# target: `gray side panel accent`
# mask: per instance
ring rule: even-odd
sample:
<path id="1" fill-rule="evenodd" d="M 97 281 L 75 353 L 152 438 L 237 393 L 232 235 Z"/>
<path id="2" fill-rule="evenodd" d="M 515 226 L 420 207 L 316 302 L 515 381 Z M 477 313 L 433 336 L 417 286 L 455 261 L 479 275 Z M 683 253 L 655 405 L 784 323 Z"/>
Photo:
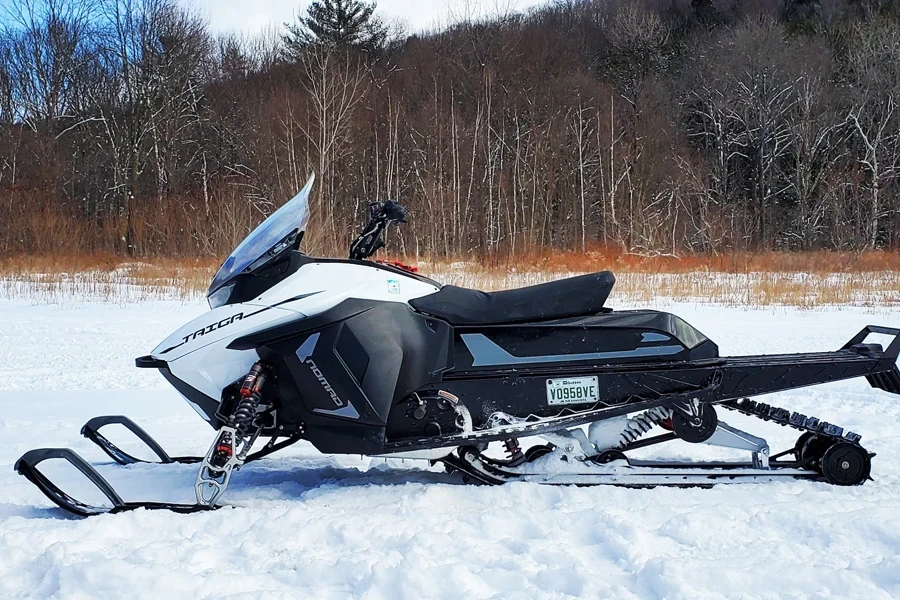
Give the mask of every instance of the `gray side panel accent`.
<path id="1" fill-rule="evenodd" d="M 324 415 L 332 415 L 340 417 L 346 417 L 349 419 L 359 419 L 359 414 L 351 402 L 346 402 L 347 406 L 331 410 L 324 408 L 319 408 L 313 409 L 313 413 L 318 413 Z M 301 362 L 305 362 L 312 354 L 316 350 L 316 346 L 319 342 L 319 333 L 314 333 L 303 342 L 297 350 L 297 357 Z M 335 396 L 335 401 L 339 403 L 340 399 Z M 312 366 L 317 368 L 313 362 Z M 321 379 L 322 375 L 320 378 L 320 382 L 325 380 Z M 313 371 L 314 374 L 319 371 Z"/>
<path id="2" fill-rule="evenodd" d="M 354 419 L 359 419 L 359 414 L 353 405 L 348 403 L 345 407 L 339 409 L 333 410 L 318 408 L 314 409 L 313 412 L 321 414 L 339 416 Z"/>
<path id="3" fill-rule="evenodd" d="M 341 408 L 332 410 L 319 408 L 315 408 L 312 412 L 321 414 L 345 417 L 353 419 L 358 419 L 360 415 L 352 403 L 347 402 L 345 406 Z M 296 353 L 301 362 L 305 362 L 314 352 L 321 333 L 317 332 L 309 336 L 297 350 Z"/>
<path id="4" fill-rule="evenodd" d="M 649 356 L 669 356 L 684 351 L 683 347 L 679 345 L 660 346 L 639 348 L 632 350 L 576 354 L 518 357 L 511 354 L 482 334 L 461 334 L 460 336 L 473 357 L 473 366 L 493 366 L 517 364 L 528 364 L 586 360 L 626 358 Z"/>
<path id="5" fill-rule="evenodd" d="M 312 335 L 297 349 L 296 354 L 300 361 L 302 362 L 311 356 L 314 351 L 320 335 L 320 333 L 316 333 Z"/>
<path id="6" fill-rule="evenodd" d="M 646 332 L 642 334 L 641 343 L 652 342 L 657 342 L 670 341 L 672 338 L 666 335 L 654 332 Z"/>

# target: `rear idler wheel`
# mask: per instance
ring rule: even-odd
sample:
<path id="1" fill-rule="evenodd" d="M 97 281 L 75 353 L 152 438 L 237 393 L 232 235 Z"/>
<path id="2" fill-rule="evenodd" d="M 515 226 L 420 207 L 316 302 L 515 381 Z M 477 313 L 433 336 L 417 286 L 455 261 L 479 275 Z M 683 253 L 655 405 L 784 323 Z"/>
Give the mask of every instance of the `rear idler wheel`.
<path id="1" fill-rule="evenodd" d="M 623 460 L 628 461 L 627 457 L 623 451 L 616 449 L 609 449 L 611 450 L 606 450 L 597 455 L 590 458 L 590 460 L 597 464 L 607 464 L 619 460 Z"/>
<path id="2" fill-rule="evenodd" d="M 798 460 L 802 460 L 803 449 L 807 441 L 812 438 L 815 434 L 808 432 L 803 432 L 799 437 L 795 443 L 793 451 L 795 455 Z"/>
<path id="3" fill-rule="evenodd" d="M 679 411 L 675 410 L 672 417 L 672 427 L 674 432 L 678 438 L 690 443 L 701 443 L 707 441 L 715 432 L 718 425 L 718 420 L 716 412 L 712 405 L 706 404 L 700 404 L 699 416 L 691 418 Z"/>
<path id="4" fill-rule="evenodd" d="M 552 445 L 548 444 L 546 445 L 539 445 L 530 447 L 524 451 L 524 455 L 527 462 L 533 462 L 538 459 L 551 453 L 556 448 Z"/>
<path id="5" fill-rule="evenodd" d="M 808 468 L 823 474 L 821 463 L 825 454 L 835 442 L 833 438 L 823 436 L 819 436 L 808 432 L 800 436 L 797 443 L 800 448 L 798 455 L 798 459 Z"/>
<path id="6" fill-rule="evenodd" d="M 861 485 L 869 478 L 871 467 L 871 460 L 869 454 L 860 446 L 846 442 L 836 442 L 826 450 L 820 461 L 821 471 L 827 482 L 834 485 L 847 486 Z"/>

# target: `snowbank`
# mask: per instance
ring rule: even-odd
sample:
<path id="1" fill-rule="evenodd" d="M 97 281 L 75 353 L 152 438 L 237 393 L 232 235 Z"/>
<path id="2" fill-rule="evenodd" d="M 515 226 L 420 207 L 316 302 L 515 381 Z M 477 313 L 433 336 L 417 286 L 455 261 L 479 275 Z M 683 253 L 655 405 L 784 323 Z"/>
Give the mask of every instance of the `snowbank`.
<path id="1" fill-rule="evenodd" d="M 0 300 L 0 598 L 368 598 L 813 598 L 834 597 L 875 599 L 900 597 L 900 462 L 895 436 L 900 416 L 900 400 L 857 380 L 782 394 L 769 402 L 827 419 L 863 435 L 864 445 L 875 453 L 872 483 L 849 489 L 796 481 L 762 485 L 723 485 L 711 490 L 558 488 L 516 483 L 498 488 L 466 486 L 436 468 L 424 468 L 419 463 L 322 456 L 305 444 L 237 472 L 226 497 L 229 506 L 213 513 L 186 515 L 143 511 L 81 520 L 67 517 L 11 468 L 16 458 L 34 446 L 70 446 L 96 464 L 129 499 L 192 500 L 193 466 L 118 468 L 78 434 L 81 424 L 96 414 L 127 414 L 140 423 L 173 454 L 197 454 L 205 451 L 214 433 L 156 373 L 133 368 L 133 360 L 205 307 L 199 303 L 147 302 L 126 306 L 77 302 L 63 308 Z M 723 354 L 835 349 L 867 323 L 900 326 L 900 311 L 892 309 L 876 316 L 852 307 L 804 313 L 790 309 L 746 310 L 674 304 L 667 306 L 719 343 Z M 774 451 L 792 444 L 796 435 L 790 430 L 725 413 L 726 421 L 767 437 Z M 717 450 L 681 445 L 674 454 L 713 457 Z"/>

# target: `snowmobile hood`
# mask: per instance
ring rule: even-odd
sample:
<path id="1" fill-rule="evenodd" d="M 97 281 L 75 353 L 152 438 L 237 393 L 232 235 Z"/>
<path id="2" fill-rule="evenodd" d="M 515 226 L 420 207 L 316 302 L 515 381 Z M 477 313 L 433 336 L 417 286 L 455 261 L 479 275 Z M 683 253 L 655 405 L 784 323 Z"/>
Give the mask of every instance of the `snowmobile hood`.
<path id="1" fill-rule="evenodd" d="M 215 276 L 209 288 L 207 296 L 211 308 L 215 309 L 222 305 L 229 295 L 230 287 L 236 276 L 253 272 L 262 267 L 283 251 L 295 246 L 301 234 L 305 231 L 309 218 L 309 197 L 315 178 L 313 174 L 302 190 L 292 199 L 272 214 L 258 226 L 239 244 L 225 261 Z"/>
<path id="2" fill-rule="evenodd" d="M 281 323 L 303 317 L 302 313 L 278 307 L 268 307 L 249 304 L 238 304 L 220 307 L 207 312 L 184 325 L 165 339 L 149 355 L 154 359 L 170 362 L 212 344 L 252 332 L 259 328 Z"/>

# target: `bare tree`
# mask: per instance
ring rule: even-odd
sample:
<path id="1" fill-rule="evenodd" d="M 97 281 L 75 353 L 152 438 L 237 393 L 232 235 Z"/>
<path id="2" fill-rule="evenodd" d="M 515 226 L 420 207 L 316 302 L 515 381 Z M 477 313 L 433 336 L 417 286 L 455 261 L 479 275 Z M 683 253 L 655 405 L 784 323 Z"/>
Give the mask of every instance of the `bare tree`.
<path id="1" fill-rule="evenodd" d="M 12 42 L 9 55 L 11 76 L 16 79 L 22 120 L 35 130 L 41 123 L 48 123 L 67 117 L 71 117 L 78 73 L 89 56 L 86 44 L 92 18 L 92 4 L 84 0 L 22 0 L 5 6 L 7 26 L 12 34 Z"/>
<path id="2" fill-rule="evenodd" d="M 824 106 L 828 89 L 820 76 L 816 74 L 808 74 L 796 86 L 797 99 L 796 108 L 787 118 L 791 139 L 790 149 L 793 192 L 796 198 L 797 210 L 796 226 L 792 233 L 799 238 L 799 246 L 804 249 L 814 249 L 825 225 L 825 215 L 829 193 L 827 186 L 832 181 L 829 177 L 846 153 L 845 144 L 847 134 L 846 121 Z"/>
<path id="3" fill-rule="evenodd" d="M 212 36 L 202 21 L 175 0 L 24 0 L 6 5 L 0 36 L 0 254 L 60 249 L 137 254 L 222 254 L 315 172 L 319 176 L 307 249 L 317 252 L 342 252 L 349 229 L 359 224 L 367 200 L 391 198 L 406 203 L 414 216 L 394 245 L 403 251 L 454 256 L 476 254 L 492 260 L 548 248 L 589 250 L 595 242 L 642 254 L 709 252 L 737 249 L 899 247 L 900 236 L 900 21 L 881 4 L 830 0 L 812 9 L 764 1 L 751 3 L 567 0 L 517 13 L 501 0 L 497 14 L 469 14 L 445 29 L 396 39 L 383 46 L 376 60 L 352 44 L 302 44 L 289 60 L 278 29 L 255 36 Z"/>
<path id="4" fill-rule="evenodd" d="M 365 72 L 359 58 L 349 49 L 334 51 L 329 47 L 319 46 L 308 49 L 301 61 L 303 71 L 302 84 L 308 94 L 311 107 L 309 124 L 300 127 L 315 151 L 317 168 L 322 183 L 317 192 L 318 202 L 317 208 L 329 225 L 329 242 L 334 243 L 337 233 L 334 222 L 337 185 L 339 185 L 337 162 L 348 150 L 349 130 L 354 112 L 364 97 Z"/>
<path id="5" fill-rule="evenodd" d="M 891 185 L 900 173 L 900 120 L 897 109 L 897 91 L 900 87 L 900 30 L 895 26 L 880 24 L 872 28 L 856 28 L 854 40 L 856 44 L 851 54 L 851 63 L 855 69 L 857 85 L 854 91 L 854 101 L 848 117 L 862 146 L 857 160 L 868 175 L 869 201 L 867 243 L 870 247 L 877 247 L 882 233 L 881 224 L 892 210 L 884 204 L 883 191 Z"/>

